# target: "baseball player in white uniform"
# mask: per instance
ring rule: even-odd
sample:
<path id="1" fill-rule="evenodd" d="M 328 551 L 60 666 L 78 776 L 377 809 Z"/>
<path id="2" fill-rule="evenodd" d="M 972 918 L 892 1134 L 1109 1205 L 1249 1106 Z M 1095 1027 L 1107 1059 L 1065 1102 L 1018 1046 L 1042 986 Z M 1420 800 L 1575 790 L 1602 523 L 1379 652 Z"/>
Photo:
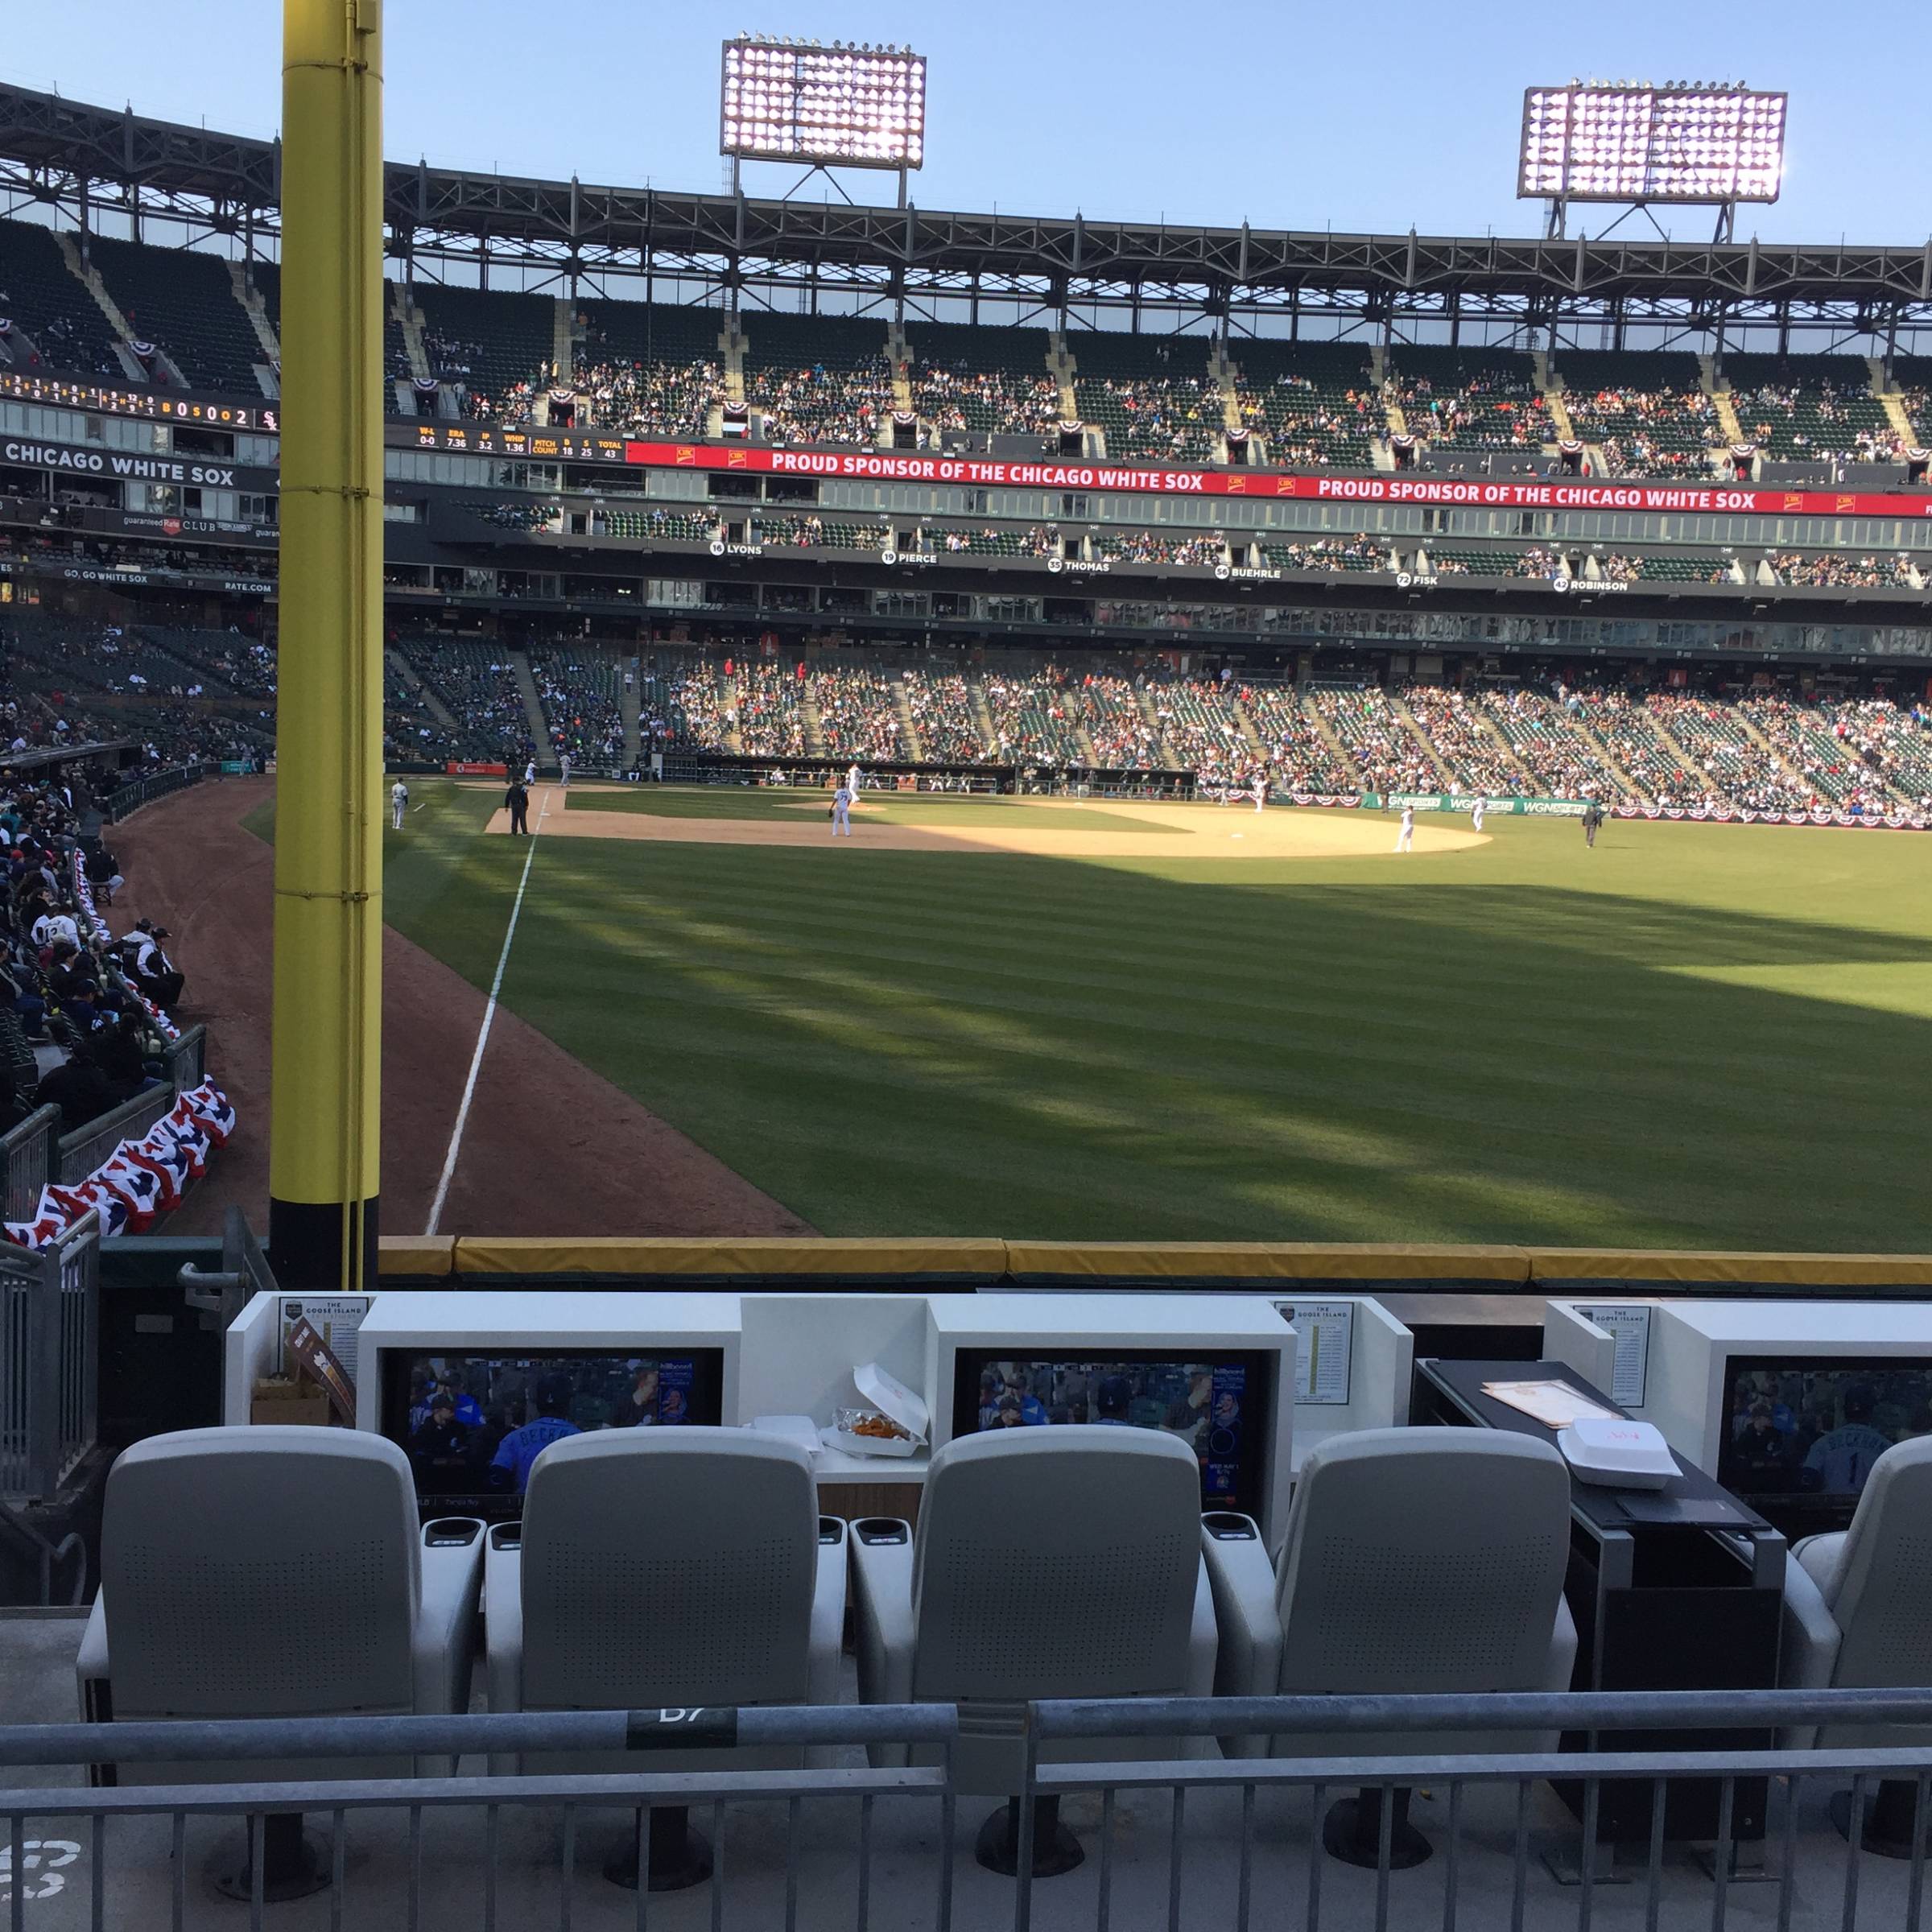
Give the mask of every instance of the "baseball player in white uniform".
<path id="1" fill-rule="evenodd" d="M 845 787 L 855 799 L 860 788 L 861 777 L 860 769 L 854 762 L 848 768 L 844 781 Z"/>
<path id="2" fill-rule="evenodd" d="M 842 831 L 846 837 L 850 838 L 849 812 L 853 795 L 848 783 L 842 782 L 832 797 L 832 836 L 836 838 Z"/>
<path id="3" fill-rule="evenodd" d="M 399 778 L 391 788 L 392 823 L 394 829 L 400 832 L 403 828 L 409 795 L 406 784 Z"/>
<path id="4" fill-rule="evenodd" d="M 536 767 L 533 760 L 527 762 L 523 782 L 526 788 L 535 784 L 536 778 Z"/>
<path id="5" fill-rule="evenodd" d="M 1483 831 L 1484 815 L 1485 800 L 1479 796 L 1475 803 L 1472 815 L 1472 830 L 1479 834 Z"/>
<path id="6" fill-rule="evenodd" d="M 559 761 L 561 788 L 568 789 L 570 781 L 572 768 L 572 758 L 567 752 L 560 755 Z"/>
<path id="7" fill-rule="evenodd" d="M 1258 815 L 1264 810 L 1267 791 L 1267 778 L 1265 773 L 1257 774 L 1253 782 L 1253 795 L 1256 811 Z"/>
<path id="8" fill-rule="evenodd" d="M 1399 852 L 1407 852 L 1412 850 L 1414 822 L 1414 806 L 1405 805 L 1401 815 L 1400 828 L 1396 850 Z"/>

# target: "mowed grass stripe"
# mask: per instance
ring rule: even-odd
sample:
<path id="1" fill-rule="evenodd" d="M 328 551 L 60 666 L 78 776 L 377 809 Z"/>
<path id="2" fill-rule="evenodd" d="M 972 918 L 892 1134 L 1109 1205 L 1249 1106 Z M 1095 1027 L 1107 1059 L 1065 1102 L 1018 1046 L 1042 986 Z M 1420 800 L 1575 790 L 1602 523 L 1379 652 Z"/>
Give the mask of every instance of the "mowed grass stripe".
<path id="1" fill-rule="evenodd" d="M 1701 1241 L 1723 1245 L 1918 1245 L 1926 1240 L 1914 1120 L 1932 1012 L 1907 1017 L 1702 981 L 1660 969 L 1694 962 L 1926 959 L 1926 935 L 1900 917 L 1905 840 L 1773 832 L 1715 854 L 1705 841 L 1753 838 L 1733 828 L 1629 828 L 1650 843 L 1585 877 L 1625 890 L 1575 890 L 1583 858 L 1573 827 L 1522 824 L 1478 852 L 1400 867 L 1383 860 L 1241 867 L 1238 885 L 1157 867 L 929 856 L 551 844 L 538 866 L 505 994 L 515 1009 L 828 1230 Z M 1817 1125 L 1843 1115 L 1858 1157 L 1820 1148 Z M 1842 923 L 1891 873 L 1871 925 Z M 427 942 L 474 958 L 481 949 L 444 930 Z"/>

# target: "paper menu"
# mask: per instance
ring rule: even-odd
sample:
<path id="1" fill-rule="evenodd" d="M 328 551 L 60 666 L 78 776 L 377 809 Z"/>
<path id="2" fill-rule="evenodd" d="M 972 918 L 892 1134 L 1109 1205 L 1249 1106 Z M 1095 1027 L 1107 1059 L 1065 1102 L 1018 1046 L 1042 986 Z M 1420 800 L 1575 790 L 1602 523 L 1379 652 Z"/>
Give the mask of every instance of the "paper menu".
<path id="1" fill-rule="evenodd" d="M 1615 1344 L 1610 1392 L 1613 1402 L 1625 1408 L 1641 1408 L 1645 1405 L 1652 1311 L 1649 1304 L 1577 1304 L 1575 1312 L 1612 1335 Z"/>
<path id="2" fill-rule="evenodd" d="M 1347 1405 L 1350 1398 L 1354 1304 L 1346 1300 L 1277 1302 L 1278 1311 L 1295 1327 L 1298 1339 L 1294 1399 L 1298 1406 Z"/>
<path id="3" fill-rule="evenodd" d="M 279 1307 L 282 1361 L 285 1372 L 289 1364 L 289 1341 L 296 1323 L 306 1320 L 353 1386 L 357 1379 L 359 1365 L 358 1331 L 369 1310 L 372 1298 L 367 1294 L 345 1295 L 283 1294 Z"/>
<path id="4" fill-rule="evenodd" d="M 1481 1385 L 1483 1393 L 1553 1430 L 1559 1430 L 1581 1418 L 1614 1418 L 1615 1413 L 1559 1380 L 1519 1381 L 1487 1381 Z"/>

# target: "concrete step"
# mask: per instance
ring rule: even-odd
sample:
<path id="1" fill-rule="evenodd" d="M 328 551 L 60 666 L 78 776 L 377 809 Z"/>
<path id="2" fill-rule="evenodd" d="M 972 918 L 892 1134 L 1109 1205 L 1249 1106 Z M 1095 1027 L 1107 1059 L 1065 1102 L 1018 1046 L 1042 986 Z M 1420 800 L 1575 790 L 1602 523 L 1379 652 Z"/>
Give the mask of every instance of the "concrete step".
<path id="1" fill-rule="evenodd" d="M 434 719 L 454 735 L 460 735 L 463 728 L 434 690 L 421 677 L 401 650 L 392 647 L 386 650 L 386 659 L 400 679 L 419 696 Z"/>
<path id="2" fill-rule="evenodd" d="M 1158 713 L 1150 692 L 1144 687 L 1135 691 L 1137 706 L 1145 722 L 1155 731 L 1163 768 L 1169 770 L 1181 770 L 1180 761 L 1161 735 Z"/>
<path id="3" fill-rule="evenodd" d="M 391 297 L 392 311 L 402 332 L 411 376 L 425 379 L 433 374 L 422 337 L 423 315 L 415 305 L 407 284 L 398 281 L 392 286 Z"/>
<path id="4" fill-rule="evenodd" d="M 1492 718 L 1478 705 L 1472 705 L 1470 711 L 1480 729 L 1487 733 L 1506 766 L 1517 778 L 1523 786 L 1525 796 L 1537 796 L 1538 785 L 1533 775 L 1515 752 Z"/>
<path id="5" fill-rule="evenodd" d="M 1385 694 L 1391 710 L 1402 726 L 1409 732 L 1420 746 L 1430 766 L 1439 778 L 1441 790 L 1446 792 L 1452 789 L 1450 774 L 1413 713 L 1401 698 L 1391 692 Z"/>
<path id="6" fill-rule="evenodd" d="M 923 753 L 906 695 L 904 677 L 902 674 L 891 683 L 903 752 L 910 762 L 921 762 Z"/>
<path id="7" fill-rule="evenodd" d="M 1366 774 L 1318 708 L 1300 699 L 1303 712 L 1321 740 L 1335 759 L 1343 770 L 1352 774 L 1358 789 L 1368 790 Z"/>
<path id="8" fill-rule="evenodd" d="M 278 337 L 267 315 L 266 304 L 258 288 L 250 282 L 246 263 L 231 261 L 228 265 L 234 296 L 248 316 L 266 365 L 256 365 L 257 378 L 265 393 L 274 398 L 279 396 L 279 369 L 281 352 Z"/>
<path id="9" fill-rule="evenodd" d="M 1245 705 L 1238 699 L 1234 700 L 1232 706 L 1234 719 L 1245 743 L 1258 759 L 1265 762 L 1267 758 L 1267 751 Z"/>
<path id="10" fill-rule="evenodd" d="M 801 687 L 799 707 L 808 754 L 816 759 L 827 756 L 823 733 L 823 719 L 807 683 Z"/>
<path id="11" fill-rule="evenodd" d="M 975 726 L 980 734 L 984 748 L 989 755 L 995 750 L 997 741 L 996 729 L 981 684 L 976 678 L 968 675 L 966 679 Z"/>
<path id="12" fill-rule="evenodd" d="M 530 733 L 535 760 L 541 771 L 547 771 L 553 766 L 551 739 L 549 727 L 526 652 L 514 651 L 510 654 L 510 663 L 518 685 Z"/>
<path id="13" fill-rule="evenodd" d="M 640 724 L 642 671 L 640 658 L 634 654 L 620 659 L 619 706 L 623 732 L 625 767 L 627 770 L 638 770 L 641 762 L 641 742 Z"/>

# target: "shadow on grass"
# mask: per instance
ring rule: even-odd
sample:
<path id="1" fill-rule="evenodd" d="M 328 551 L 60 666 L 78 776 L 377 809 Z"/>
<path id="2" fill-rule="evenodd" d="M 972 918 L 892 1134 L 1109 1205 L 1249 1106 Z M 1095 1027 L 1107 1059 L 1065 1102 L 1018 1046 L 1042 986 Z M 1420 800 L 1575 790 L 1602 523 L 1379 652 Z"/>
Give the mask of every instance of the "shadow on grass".
<path id="1" fill-rule="evenodd" d="M 829 854 L 593 846 L 559 840 L 536 868 L 504 993 L 513 1009 L 827 1232 L 1115 1236 L 1420 1239 L 1872 1249 L 1932 1246 L 1921 1116 L 1932 1063 L 1932 943 L 1906 937 L 1536 886 L 1213 886 L 1036 859 L 906 856 L 832 872 Z M 1905 1013 L 1696 980 L 1682 968 L 1872 963 L 1925 968 L 1924 1011 Z M 500 854 L 471 851 L 413 935 L 475 978 L 501 943 Z"/>

